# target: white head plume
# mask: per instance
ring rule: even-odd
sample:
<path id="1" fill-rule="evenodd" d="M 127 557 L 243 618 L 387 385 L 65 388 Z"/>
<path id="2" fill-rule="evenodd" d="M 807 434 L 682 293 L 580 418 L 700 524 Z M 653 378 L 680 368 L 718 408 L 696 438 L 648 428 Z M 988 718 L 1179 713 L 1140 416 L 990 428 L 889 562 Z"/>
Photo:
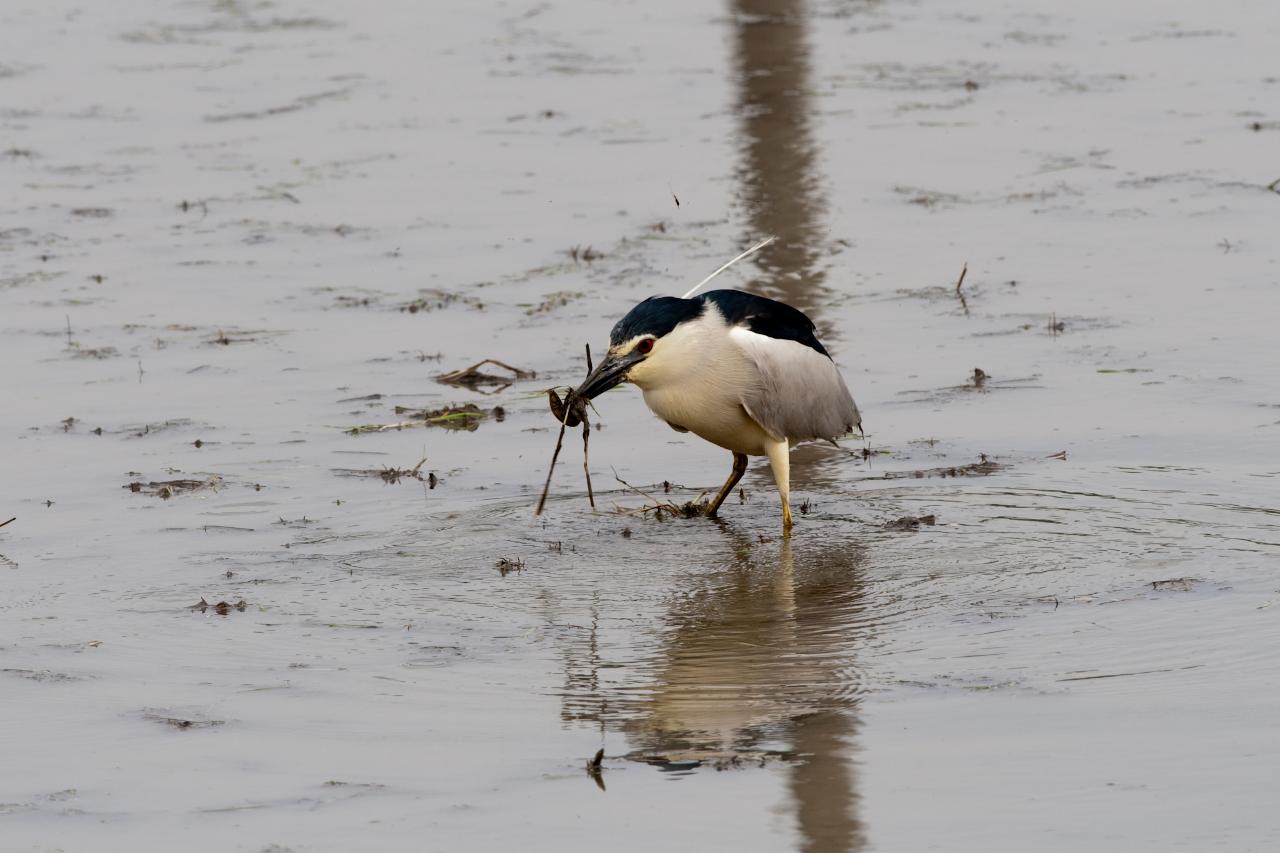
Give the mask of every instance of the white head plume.
<path id="1" fill-rule="evenodd" d="M 688 299 L 695 295 L 700 289 L 717 276 L 736 263 L 754 254 L 776 240 L 776 236 L 770 236 L 757 243 L 724 264 L 701 281 L 681 298 Z"/>

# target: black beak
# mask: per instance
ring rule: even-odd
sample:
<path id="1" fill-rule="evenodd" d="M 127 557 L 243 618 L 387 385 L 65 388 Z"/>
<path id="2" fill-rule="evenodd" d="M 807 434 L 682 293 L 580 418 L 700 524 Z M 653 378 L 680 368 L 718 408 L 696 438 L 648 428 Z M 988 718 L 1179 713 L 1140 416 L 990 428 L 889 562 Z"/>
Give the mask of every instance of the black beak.
<path id="1" fill-rule="evenodd" d="M 643 359 L 644 355 L 634 351 L 622 357 L 608 356 L 600 362 L 573 394 L 573 396 L 591 399 L 623 382 L 629 369 L 635 364 Z"/>

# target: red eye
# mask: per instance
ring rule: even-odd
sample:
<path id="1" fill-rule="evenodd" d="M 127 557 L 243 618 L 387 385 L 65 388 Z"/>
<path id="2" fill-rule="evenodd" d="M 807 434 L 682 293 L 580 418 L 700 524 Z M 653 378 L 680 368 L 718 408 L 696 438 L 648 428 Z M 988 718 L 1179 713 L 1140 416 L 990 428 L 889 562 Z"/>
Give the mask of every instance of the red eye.
<path id="1" fill-rule="evenodd" d="M 652 350 L 654 343 L 654 338 L 644 338 L 636 345 L 636 350 L 642 354 L 647 354 Z"/>

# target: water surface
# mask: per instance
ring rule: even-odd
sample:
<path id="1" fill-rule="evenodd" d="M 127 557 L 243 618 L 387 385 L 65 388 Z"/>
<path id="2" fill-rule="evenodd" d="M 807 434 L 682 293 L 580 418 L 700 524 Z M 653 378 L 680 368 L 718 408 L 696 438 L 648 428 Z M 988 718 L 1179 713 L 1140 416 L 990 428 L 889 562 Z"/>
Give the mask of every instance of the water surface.
<path id="1" fill-rule="evenodd" d="M 0 10 L 0 396 L 0 543 L 1 836 L 6 850 L 182 850 L 567 850 L 1272 849 L 1280 839 L 1274 808 L 1280 642 L 1280 401 L 1273 328 L 1280 297 L 1275 247 L 1276 21 L 1257 6 L 966 3 L 474 4 L 184 3 L 138 1 L 109 8 L 15 2 Z M 577 382 L 615 319 L 640 297 L 679 292 L 765 233 L 780 240 L 720 281 L 793 302 L 813 316 L 864 411 L 868 438 L 794 452 L 795 536 L 783 539 L 769 470 L 757 461 L 721 520 L 654 518 L 616 476 L 664 500 L 685 501 L 723 482 L 728 455 L 653 419 L 633 389 L 603 396 L 590 451 L 598 511 L 586 506 L 578 439 L 568 440 L 545 515 L 531 514 L 555 437 L 543 390 Z M 537 374 L 506 385 L 448 386 L 435 378 L 489 357 Z M 351 432 L 466 403 L 479 411 L 434 426 Z"/>

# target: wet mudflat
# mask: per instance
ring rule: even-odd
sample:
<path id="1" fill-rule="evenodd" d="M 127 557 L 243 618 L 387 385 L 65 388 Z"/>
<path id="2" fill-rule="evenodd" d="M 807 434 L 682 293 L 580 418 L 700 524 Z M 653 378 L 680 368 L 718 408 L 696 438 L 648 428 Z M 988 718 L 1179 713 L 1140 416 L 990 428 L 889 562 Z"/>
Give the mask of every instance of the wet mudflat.
<path id="1" fill-rule="evenodd" d="M 1276 20 L 1264 7 L 1005 4 L 740 2 L 724 4 L 408 4 L 135 2 L 109 8 L 15 2 L 0 10 L 0 524 L 0 653 L 0 835 L 7 849 L 566 850 L 1273 849 L 1280 839 L 1273 797 L 1280 750 L 1280 382 L 1274 341 L 1280 305 Z M 639 298 L 686 287 L 765 233 L 780 240 L 720 281 L 790 301 L 813 315 L 863 409 L 869 439 L 794 452 L 795 536 L 783 540 L 770 475 L 757 460 L 718 523 L 634 512 L 645 502 L 613 476 L 677 503 L 720 485 L 729 454 L 666 429 L 627 388 L 601 397 L 590 451 L 598 511 L 587 508 L 577 439 L 567 440 L 545 515 L 532 516 L 555 434 L 544 389 L 576 382 L 615 319 Z"/>

